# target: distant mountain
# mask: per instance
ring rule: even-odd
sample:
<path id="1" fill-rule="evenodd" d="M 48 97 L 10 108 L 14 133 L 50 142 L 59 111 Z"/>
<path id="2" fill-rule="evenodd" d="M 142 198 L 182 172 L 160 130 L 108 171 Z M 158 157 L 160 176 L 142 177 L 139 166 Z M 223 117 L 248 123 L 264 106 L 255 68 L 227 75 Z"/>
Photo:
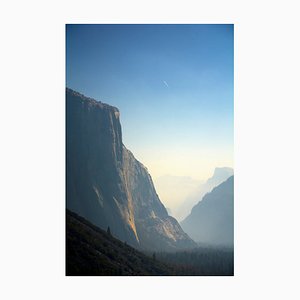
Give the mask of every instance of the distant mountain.
<path id="1" fill-rule="evenodd" d="M 233 169 L 228 167 L 219 167 L 215 168 L 213 176 L 210 178 L 204 183 L 200 184 L 195 188 L 193 190 L 190 194 L 185 197 L 183 202 L 177 210 L 178 213 L 174 215 L 179 219 L 177 220 L 182 220 L 187 217 L 190 213 L 193 207 L 202 199 L 204 195 L 212 191 L 212 189 L 226 180 L 231 176 L 233 175 Z"/>
<path id="2" fill-rule="evenodd" d="M 194 240 L 203 244 L 220 245 L 233 246 L 234 201 L 234 176 L 230 176 L 227 180 L 216 187 L 209 193 L 204 196 L 202 200 L 193 208 L 191 213 L 185 220 L 181 222 L 182 227 Z"/>
<path id="3" fill-rule="evenodd" d="M 228 167 L 218 167 L 216 168 L 215 168 L 213 176 L 207 180 L 206 185 L 208 188 L 212 188 L 218 185 L 223 182 L 231 176 L 233 175 L 233 169 Z"/>
<path id="4" fill-rule="evenodd" d="M 172 271 L 169 266 L 143 254 L 135 249 L 113 237 L 112 235 L 88 222 L 83 218 L 67 210 L 66 217 L 66 275 L 124 275 L 172 275 Z"/>
<path id="5" fill-rule="evenodd" d="M 109 105 L 84 96 L 67 88 L 66 93 L 66 136 L 67 208 L 101 228 L 105 229 L 109 226 L 114 236 L 137 248 L 157 251 L 182 249 L 191 247 L 195 247 L 195 243 L 183 231 L 178 222 L 168 214 L 155 191 L 151 177 L 146 169 L 122 143 L 122 135 L 118 109 Z"/>

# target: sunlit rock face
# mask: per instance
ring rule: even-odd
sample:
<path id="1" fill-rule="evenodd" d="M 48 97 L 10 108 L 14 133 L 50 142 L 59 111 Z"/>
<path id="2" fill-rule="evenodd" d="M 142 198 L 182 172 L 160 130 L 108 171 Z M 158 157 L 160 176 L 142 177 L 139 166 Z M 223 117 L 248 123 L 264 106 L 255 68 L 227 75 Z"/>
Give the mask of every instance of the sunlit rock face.
<path id="1" fill-rule="evenodd" d="M 209 193 L 207 193 L 199 203 L 193 207 L 190 215 L 185 220 L 181 222 L 182 227 L 195 241 L 208 244 L 228 246 L 233 247 L 234 227 L 234 176 L 230 176 L 227 180 L 216 187 Z"/>
<path id="2" fill-rule="evenodd" d="M 176 220 L 169 216 L 165 208 L 158 197 L 154 188 L 151 177 L 145 167 L 135 159 L 133 155 L 122 143 L 122 133 L 119 119 L 120 114 L 117 108 L 105 104 L 86 97 L 67 88 L 66 95 L 66 172 L 67 208 L 77 213 L 96 225 L 105 229 L 109 226 L 112 234 L 121 240 L 127 242 L 135 247 L 147 250 L 173 250 L 194 247 L 195 243 L 185 234 Z"/>

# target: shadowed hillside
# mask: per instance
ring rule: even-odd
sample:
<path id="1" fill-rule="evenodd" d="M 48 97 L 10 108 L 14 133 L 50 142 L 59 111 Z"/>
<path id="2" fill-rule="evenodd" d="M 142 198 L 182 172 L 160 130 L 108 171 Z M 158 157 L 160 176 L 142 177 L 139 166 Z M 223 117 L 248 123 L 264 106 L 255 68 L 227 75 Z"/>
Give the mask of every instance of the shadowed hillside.
<path id="1" fill-rule="evenodd" d="M 66 217 L 66 275 L 171 275 L 172 271 L 170 267 L 151 258 L 136 250 L 130 246 L 118 240 L 111 235 L 95 226 L 81 217 L 67 210 Z"/>
<path id="2" fill-rule="evenodd" d="M 194 206 L 190 215 L 181 223 L 182 227 L 195 241 L 213 245 L 224 245 L 233 247 L 234 225 L 234 176 L 230 176 L 226 181 L 214 188 L 211 192 L 206 194 L 198 204 Z"/>
<path id="3" fill-rule="evenodd" d="M 67 210 L 66 217 L 66 275 L 151 275 L 233 275 L 233 251 L 229 249 L 224 249 L 203 247 L 191 250 L 170 253 L 166 252 L 161 252 L 144 254 L 137 250 L 113 237 L 113 233 L 109 233 L 97 227 L 74 213 Z"/>

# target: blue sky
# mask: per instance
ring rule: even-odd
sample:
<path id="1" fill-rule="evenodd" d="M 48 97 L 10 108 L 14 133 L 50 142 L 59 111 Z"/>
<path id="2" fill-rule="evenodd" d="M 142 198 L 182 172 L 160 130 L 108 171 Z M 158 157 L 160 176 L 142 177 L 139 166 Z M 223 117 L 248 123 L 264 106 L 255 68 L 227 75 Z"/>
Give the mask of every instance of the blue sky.
<path id="1" fill-rule="evenodd" d="M 211 175 L 215 167 L 233 166 L 233 25 L 67 25 L 66 36 L 66 76 L 67 86 L 88 96 L 118 107 L 121 113 L 121 121 L 123 133 L 123 142 L 148 169 L 154 178 L 167 174 L 205 179 Z"/>

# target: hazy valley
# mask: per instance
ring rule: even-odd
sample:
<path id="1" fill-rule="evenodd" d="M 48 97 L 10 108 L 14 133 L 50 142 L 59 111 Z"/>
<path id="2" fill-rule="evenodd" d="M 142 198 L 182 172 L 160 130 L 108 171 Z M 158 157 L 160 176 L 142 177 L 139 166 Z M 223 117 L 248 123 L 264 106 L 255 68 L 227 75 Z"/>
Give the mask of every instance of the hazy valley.
<path id="1" fill-rule="evenodd" d="M 198 200 L 198 204 L 193 208 L 191 216 L 182 222 L 183 229 L 174 217 L 170 216 L 157 194 L 150 175 L 146 167 L 135 159 L 134 155 L 123 145 L 119 109 L 84 96 L 67 88 L 66 95 L 67 113 L 66 117 L 67 179 L 67 221 L 67 275 L 74 275 L 215 275 L 233 275 L 233 249 L 231 243 L 228 251 L 223 247 L 229 244 L 223 242 L 222 233 L 217 224 L 214 229 L 219 235 L 219 243 L 215 243 L 194 232 L 209 232 L 211 225 L 209 213 L 204 212 L 208 219 L 201 217 L 201 224 L 195 223 L 194 213 L 202 203 L 208 202 L 214 204 L 215 200 L 208 200 L 219 188 L 218 184 L 232 174 L 232 168 L 217 168 L 212 178 L 201 184 L 188 178 L 184 178 L 185 184 L 195 187 L 195 195 L 192 201 L 186 201 L 180 205 L 192 206 Z M 175 186 L 172 182 L 174 178 L 163 178 L 171 183 L 165 185 L 170 191 L 173 187 L 176 196 L 176 185 L 181 188 L 182 178 L 178 178 Z M 126 262 L 125 257 L 132 257 L 131 263 Z M 100 231 L 109 228 L 109 234 Z M 228 203 L 223 201 L 223 209 Z M 220 248 L 210 247 L 217 244 Z M 204 192 L 208 192 L 201 201 Z M 233 208 L 231 202 L 228 209 Z M 198 242 L 202 242 L 200 249 Z M 234 229 L 229 226 L 229 231 Z"/>
<path id="2" fill-rule="evenodd" d="M 205 194 L 211 192 L 213 188 L 220 184 L 230 177 L 233 173 L 233 169 L 228 167 L 217 167 L 214 171 L 213 175 L 206 180 L 202 181 L 188 177 L 167 175 L 154 179 L 155 186 L 158 193 L 162 201 L 170 210 L 170 214 L 180 221 L 184 220 L 190 213 L 193 207 L 200 201 Z"/>

